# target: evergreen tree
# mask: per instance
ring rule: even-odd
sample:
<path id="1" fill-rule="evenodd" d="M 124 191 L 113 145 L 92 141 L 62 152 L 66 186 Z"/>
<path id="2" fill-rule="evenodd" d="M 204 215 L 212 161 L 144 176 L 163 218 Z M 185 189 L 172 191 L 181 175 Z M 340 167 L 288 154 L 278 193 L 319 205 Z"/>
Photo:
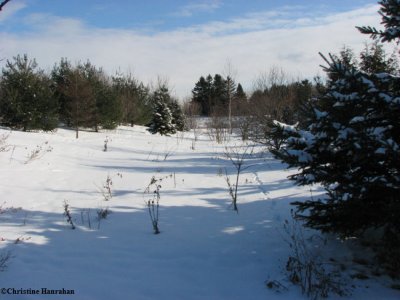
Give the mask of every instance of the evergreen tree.
<path id="1" fill-rule="evenodd" d="M 201 108 L 201 114 L 208 116 L 213 112 L 223 115 L 230 115 L 231 106 L 234 107 L 234 101 L 240 98 L 236 98 L 236 96 L 238 91 L 235 83 L 233 79 L 229 77 L 225 79 L 219 74 L 215 74 L 213 78 L 210 74 L 205 79 L 202 75 L 192 91 L 192 101 L 199 104 Z M 246 98 L 246 97 L 240 84 L 239 94 L 242 100 Z"/>
<path id="2" fill-rule="evenodd" d="M 239 83 L 237 86 L 234 97 L 236 99 L 239 101 L 247 101 L 247 96 L 243 89 L 242 85 Z"/>
<path id="3" fill-rule="evenodd" d="M 292 166 L 299 168 L 300 173 L 291 176 L 299 185 L 321 183 L 328 191 L 326 200 L 310 200 L 303 203 L 296 203 L 300 212 L 309 211 L 310 216 L 302 215 L 309 226 L 328 231 L 337 231 L 346 235 L 353 234 L 371 227 L 390 226 L 400 227 L 400 212 L 397 194 L 400 187 L 399 161 L 398 156 L 400 141 L 400 124 L 397 116 L 400 110 L 397 104 L 396 95 L 400 88 L 400 80 L 388 74 L 369 75 L 356 69 L 349 69 L 332 59 L 325 71 L 335 73 L 337 79 L 328 84 L 327 93 L 321 97 L 320 102 L 314 109 L 313 120 L 307 130 L 301 130 L 289 125 L 278 124 L 279 129 L 291 137 L 286 140 L 287 144 L 282 150 L 272 152 Z"/>
<path id="4" fill-rule="evenodd" d="M 382 42 L 389 42 L 394 41 L 398 42 L 400 37 L 399 23 L 400 21 L 400 6 L 398 0 L 383 0 L 378 2 L 381 6 L 379 13 L 382 17 L 382 22 L 380 23 L 384 26 L 384 30 L 378 30 L 374 27 L 368 26 L 357 27 L 361 33 L 371 35 L 372 38 L 378 39 Z"/>
<path id="5" fill-rule="evenodd" d="M 24 131 L 37 129 L 50 130 L 54 129 L 58 123 L 58 103 L 54 98 L 50 79 L 46 76 L 42 70 L 37 70 L 37 64 L 35 60 L 29 60 L 27 55 L 22 56 L 17 56 L 11 61 L 7 60 L 6 66 L 3 70 L 0 88 L 2 91 L 2 96 L 0 100 L 0 118 L 2 123 L 13 128 L 22 128 Z"/>
<path id="6" fill-rule="evenodd" d="M 152 119 L 149 125 L 149 131 L 153 134 L 158 133 L 162 135 L 167 135 L 171 134 L 176 133 L 176 128 L 173 122 L 173 118 L 172 113 L 169 107 L 171 100 L 168 89 L 165 85 L 162 85 L 154 92 L 152 101 L 153 105 L 153 112 Z"/>
<path id="7" fill-rule="evenodd" d="M 99 88 L 97 95 L 96 104 L 98 115 L 98 123 L 102 128 L 107 129 L 115 129 L 118 125 L 122 118 L 122 104 L 117 95 L 113 89 L 111 84 L 108 82 L 102 82 Z"/>
<path id="8" fill-rule="evenodd" d="M 354 52 L 352 49 L 346 46 L 344 46 L 340 52 L 339 55 L 333 55 L 335 61 L 339 62 L 348 69 L 353 68 L 358 66 L 358 61 Z"/>
<path id="9" fill-rule="evenodd" d="M 227 109 L 229 104 L 228 91 L 227 82 L 221 75 L 217 74 L 216 73 L 213 79 L 212 92 L 212 108 L 219 110 L 221 110 L 227 113 L 228 111 Z"/>
<path id="10" fill-rule="evenodd" d="M 169 105 L 169 108 L 171 112 L 172 116 L 172 122 L 175 127 L 176 130 L 179 131 L 184 131 L 185 129 L 185 118 L 182 109 L 176 99 L 173 100 L 172 99 Z"/>
<path id="11" fill-rule="evenodd" d="M 360 69 L 365 72 L 369 74 L 386 72 L 388 73 L 395 74 L 399 68 L 397 59 L 395 55 L 389 56 L 388 58 L 383 46 L 383 44 L 381 44 L 377 41 L 375 41 L 370 45 L 366 44 L 365 49 L 360 53 L 361 60 L 360 65 Z"/>
<path id="12" fill-rule="evenodd" d="M 91 127 L 95 124 L 96 104 L 95 96 L 92 85 L 83 70 L 79 68 L 74 68 L 68 76 L 68 79 L 63 92 L 65 96 L 68 100 L 66 109 L 70 118 L 70 124 L 76 131 L 76 139 L 79 135 L 79 128 L 84 127 Z"/>
<path id="13" fill-rule="evenodd" d="M 348 65 L 331 56 L 329 60 L 324 58 L 327 64 L 324 71 L 329 75 L 325 91 L 314 104 L 312 118 L 309 126 L 303 130 L 295 126 L 275 123 L 287 137 L 285 146 L 272 152 L 293 167 L 297 167 L 299 172 L 289 177 L 301 185 L 318 183 L 324 186 L 327 192 L 325 199 L 313 199 L 303 202 L 296 202 L 299 217 L 307 221 L 307 225 L 325 231 L 338 232 L 345 236 L 360 234 L 371 228 L 382 228 L 384 233 L 382 238 L 392 251 L 393 256 L 384 258 L 391 261 L 391 267 L 397 271 L 400 266 L 400 200 L 399 196 L 400 184 L 400 107 L 399 103 L 400 79 L 386 72 L 370 73 Z M 381 12 L 385 31 L 377 31 L 368 27 L 360 28 L 361 32 L 368 33 L 385 41 L 400 39 L 400 3 L 396 1 L 381 1 Z"/>
<path id="14" fill-rule="evenodd" d="M 201 108 L 201 114 L 204 115 L 209 115 L 211 111 L 212 103 L 211 98 L 212 100 L 212 77 L 208 74 L 207 79 L 202 76 L 201 76 L 199 80 L 195 85 L 194 89 L 192 91 L 192 101 L 199 104 Z"/>
<path id="15" fill-rule="evenodd" d="M 78 65 L 78 68 L 87 79 L 91 86 L 94 95 L 95 103 L 94 115 L 92 119 L 93 123 L 90 127 L 93 127 L 97 132 L 99 126 L 109 129 L 115 128 L 121 120 L 122 112 L 121 104 L 115 94 L 112 90 L 112 86 L 107 76 L 101 68 L 97 68 L 88 61 L 84 64 Z"/>
<path id="16" fill-rule="evenodd" d="M 54 96 L 58 99 L 59 105 L 59 120 L 64 123 L 68 126 L 71 126 L 71 115 L 68 109 L 69 105 L 68 101 L 71 100 L 65 95 L 65 91 L 67 88 L 69 75 L 70 77 L 72 70 L 71 64 L 66 58 L 62 58 L 59 64 L 54 66 L 52 71 L 51 76 L 53 83 Z"/>
<path id="17" fill-rule="evenodd" d="M 122 122 L 129 124 L 132 126 L 135 124 L 141 125 L 145 125 L 149 123 L 151 119 L 151 108 L 149 102 L 149 89 L 139 82 L 129 74 L 125 76 L 118 74 L 112 78 L 113 89 L 118 99 L 121 104 L 122 110 Z"/>

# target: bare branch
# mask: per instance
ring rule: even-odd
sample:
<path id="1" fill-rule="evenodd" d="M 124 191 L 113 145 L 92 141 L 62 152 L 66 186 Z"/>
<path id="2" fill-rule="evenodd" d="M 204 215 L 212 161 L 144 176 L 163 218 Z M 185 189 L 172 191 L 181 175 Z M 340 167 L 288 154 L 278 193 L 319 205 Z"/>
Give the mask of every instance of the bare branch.
<path id="1" fill-rule="evenodd" d="M 2 11 L 3 7 L 11 0 L 5 0 L 1 2 L 0 5 L 0 11 Z"/>

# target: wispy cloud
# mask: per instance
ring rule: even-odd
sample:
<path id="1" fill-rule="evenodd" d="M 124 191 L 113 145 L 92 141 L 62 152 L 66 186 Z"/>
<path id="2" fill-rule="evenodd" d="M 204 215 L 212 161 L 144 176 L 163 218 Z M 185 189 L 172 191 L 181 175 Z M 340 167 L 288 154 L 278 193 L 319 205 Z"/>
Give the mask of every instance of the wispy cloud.
<path id="1" fill-rule="evenodd" d="M 42 68 L 49 69 L 62 57 L 67 57 L 73 62 L 89 59 L 95 64 L 102 67 L 111 74 L 118 70 L 133 70 L 136 76 L 146 82 L 160 76 L 169 77 L 177 95 L 181 97 L 187 96 L 200 76 L 222 72 L 228 57 L 237 71 L 237 78 L 245 87 L 250 88 L 256 75 L 272 66 L 280 66 L 295 76 L 312 77 L 320 72 L 321 59 L 317 53 L 338 52 L 344 44 L 360 51 L 368 37 L 361 34 L 354 27 L 358 25 L 369 25 L 379 27 L 380 18 L 377 12 L 378 6 L 367 6 L 362 8 L 345 13 L 294 18 L 280 11 L 260 13 L 256 15 L 233 19 L 226 22 L 210 23 L 195 27 L 148 34 L 132 30 L 90 28 L 78 20 L 36 15 L 29 19 L 36 28 L 35 32 L 15 34 L 0 32 L 0 58 L 10 58 L 19 53 L 26 53 L 31 57 L 35 57 Z M 281 26 L 269 24 L 273 21 Z"/>
<path id="2" fill-rule="evenodd" d="M 221 7 L 222 3 L 222 1 L 218 0 L 205 0 L 207 1 L 203 1 L 195 3 L 191 3 L 183 6 L 178 9 L 177 12 L 173 13 L 174 16 L 183 17 L 190 17 L 197 13 L 212 12 Z"/>

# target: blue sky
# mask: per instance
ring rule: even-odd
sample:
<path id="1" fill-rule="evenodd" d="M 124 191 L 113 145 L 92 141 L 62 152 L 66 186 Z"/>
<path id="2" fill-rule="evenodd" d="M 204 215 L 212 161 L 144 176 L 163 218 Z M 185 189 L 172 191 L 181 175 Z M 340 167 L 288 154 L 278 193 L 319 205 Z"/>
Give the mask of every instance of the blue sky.
<path id="1" fill-rule="evenodd" d="M 278 1 L 260 0 L 202 0 L 194 1 L 172 0 L 125 1 L 33 0 L 11 0 L 0 13 L 0 58 L 9 58 L 23 52 L 36 59 L 41 67 L 49 69 L 61 57 L 67 57 L 74 62 L 89 59 L 97 65 L 102 66 L 110 73 L 117 71 L 132 72 L 141 80 L 148 82 L 160 76 L 167 77 L 176 94 L 181 97 L 187 96 L 198 77 L 210 73 L 222 73 L 228 60 L 235 67 L 238 79 L 249 91 L 256 75 L 276 66 L 298 77 L 311 77 L 320 71 L 318 52 L 338 52 L 344 44 L 359 50 L 368 38 L 359 34 L 354 25 L 370 25 L 379 26 L 379 20 L 377 1 L 363 0 L 305 0 L 301 1 L 285 0 Z"/>
<path id="2" fill-rule="evenodd" d="M 287 0 L 274 1 L 270 0 L 206 0 L 194 1 L 172 0 L 125 1 L 93 0 L 11 0 L 10 5 L 21 4 L 21 9 L 5 24 L 1 24 L 9 31 L 30 30 L 29 24 L 20 21 L 33 14 L 43 14 L 67 18 L 73 18 L 81 20 L 88 26 L 99 28 L 110 28 L 161 31 L 167 31 L 189 26 L 205 24 L 211 22 L 222 22 L 230 19 L 239 18 L 251 14 L 269 11 L 278 11 L 284 8 L 291 8 L 292 17 L 344 12 L 370 4 L 376 4 L 378 1 L 364 0 L 305 0 L 301 1 Z"/>

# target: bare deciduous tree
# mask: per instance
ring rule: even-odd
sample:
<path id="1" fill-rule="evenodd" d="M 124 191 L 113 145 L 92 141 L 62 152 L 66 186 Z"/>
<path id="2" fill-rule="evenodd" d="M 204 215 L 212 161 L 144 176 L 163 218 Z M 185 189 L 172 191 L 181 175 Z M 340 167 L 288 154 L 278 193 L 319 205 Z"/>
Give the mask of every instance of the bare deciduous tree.
<path id="1" fill-rule="evenodd" d="M 239 178 L 241 173 L 245 170 L 251 167 L 253 165 L 244 166 L 246 160 L 252 156 L 254 152 L 254 144 L 246 144 L 244 145 L 228 147 L 225 147 L 225 155 L 232 163 L 236 170 L 236 176 L 234 185 L 231 182 L 227 171 L 225 168 L 226 176 L 226 181 L 229 189 L 229 193 L 231 197 L 232 201 L 233 210 L 238 213 L 237 200 L 237 195 L 239 183 Z"/>
<path id="2" fill-rule="evenodd" d="M 231 135 L 232 133 L 232 104 L 233 96 L 234 91 L 232 89 L 235 85 L 234 83 L 236 75 L 237 75 L 237 71 L 234 67 L 230 59 L 229 58 L 226 62 L 224 70 L 224 74 L 227 78 L 227 89 L 229 105 L 229 110 L 228 114 L 229 120 L 229 131 Z"/>

